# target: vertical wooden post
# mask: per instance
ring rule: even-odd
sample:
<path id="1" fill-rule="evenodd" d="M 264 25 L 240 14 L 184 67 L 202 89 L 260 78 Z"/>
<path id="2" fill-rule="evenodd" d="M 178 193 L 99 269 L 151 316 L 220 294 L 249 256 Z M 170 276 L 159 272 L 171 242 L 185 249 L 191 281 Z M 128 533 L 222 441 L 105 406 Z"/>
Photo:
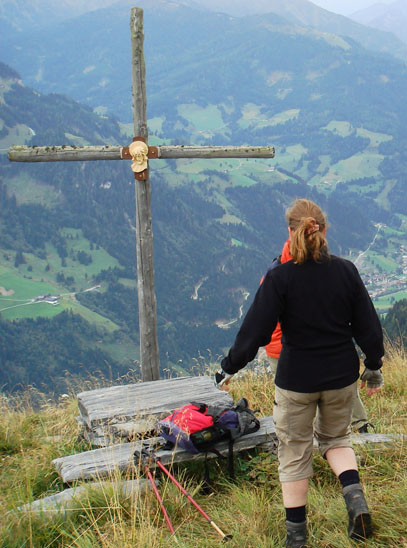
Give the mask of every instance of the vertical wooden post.
<path id="1" fill-rule="evenodd" d="M 151 209 L 151 189 L 147 172 L 146 180 L 135 180 L 136 215 L 136 235 L 139 315 L 140 349 L 140 357 L 143 382 L 160 379 L 160 370 L 157 335 L 156 302 L 154 283 L 153 239 Z M 132 107 L 135 136 L 144 138 L 147 143 L 148 131 L 146 105 L 145 64 L 143 43 L 144 39 L 143 18 L 143 10 L 139 8 L 132 8 L 131 13 L 132 75 Z"/>

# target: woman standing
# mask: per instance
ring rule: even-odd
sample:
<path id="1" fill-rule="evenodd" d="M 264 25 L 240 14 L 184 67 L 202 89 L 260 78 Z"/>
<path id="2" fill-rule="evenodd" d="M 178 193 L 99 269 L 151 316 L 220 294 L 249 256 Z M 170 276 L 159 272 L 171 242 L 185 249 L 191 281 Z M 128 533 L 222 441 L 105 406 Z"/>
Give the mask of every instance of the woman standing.
<path id="1" fill-rule="evenodd" d="M 317 203 L 299 198 L 286 213 L 290 237 L 290 253 L 293 259 L 270 270 L 259 288 L 228 355 L 222 361 L 222 368 L 215 376 L 215 383 L 220 386 L 255 357 L 259 348 L 267 344 L 279 320 L 282 331 L 282 347 L 275 378 L 276 389 L 273 415 L 278 439 L 279 475 L 286 514 L 287 548 L 301 548 L 306 546 L 306 508 L 308 481 L 312 474 L 313 436 L 317 440 L 321 454 L 325 457 L 341 483 L 349 518 L 348 534 L 352 538 L 367 538 L 372 532 L 370 515 L 360 482 L 355 455 L 350 440 L 352 404 L 356 396 L 359 362 L 354 339 L 365 355 L 365 369 L 361 378 L 367 385 L 369 396 L 380 389 L 383 384 L 381 369 L 384 351 L 381 325 L 369 296 L 355 266 L 349 261 L 330 255 L 326 238 L 327 219 Z"/>
<path id="2" fill-rule="evenodd" d="M 368 420 L 367 412 L 359 394 L 359 390 L 357 390 L 352 409 L 351 427 L 353 431 L 357 431 L 361 433 L 367 433 L 370 427 L 375 428 Z M 266 354 L 268 357 L 268 370 L 274 377 L 276 373 L 278 360 L 281 352 L 282 346 L 281 340 L 282 336 L 281 326 L 278 322 L 277 325 L 273 333 L 272 333 L 270 342 L 264 347 Z M 282 249 L 281 255 L 273 260 L 272 264 L 269 268 L 273 268 L 279 264 L 292 260 L 290 253 L 290 240 L 288 239 L 285 243 Z M 264 276 L 263 276 L 260 282 L 261 284 L 263 282 Z"/>

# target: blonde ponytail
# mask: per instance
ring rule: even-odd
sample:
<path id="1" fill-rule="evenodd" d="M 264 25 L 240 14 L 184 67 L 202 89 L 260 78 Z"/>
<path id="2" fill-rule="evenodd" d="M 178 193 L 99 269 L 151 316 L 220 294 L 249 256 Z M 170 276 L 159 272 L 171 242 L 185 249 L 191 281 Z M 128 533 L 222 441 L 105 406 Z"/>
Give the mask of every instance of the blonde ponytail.
<path id="1" fill-rule="evenodd" d="M 302 264 L 308 259 L 312 259 L 317 262 L 329 256 L 328 244 L 325 235 L 325 230 L 327 226 L 327 218 L 325 214 L 318 205 L 309 200 L 303 199 L 297 199 L 286 212 L 286 218 L 288 225 L 291 230 L 290 249 L 290 253 L 295 263 Z"/>

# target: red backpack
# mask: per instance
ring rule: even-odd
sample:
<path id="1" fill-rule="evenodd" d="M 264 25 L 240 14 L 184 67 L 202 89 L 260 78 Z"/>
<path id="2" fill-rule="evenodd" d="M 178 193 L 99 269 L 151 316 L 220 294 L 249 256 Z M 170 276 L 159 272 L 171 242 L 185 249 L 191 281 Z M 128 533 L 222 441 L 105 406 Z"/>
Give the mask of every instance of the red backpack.
<path id="1" fill-rule="evenodd" d="M 255 416 L 255 412 L 249 409 L 247 400 L 243 398 L 232 407 L 227 407 L 194 402 L 175 410 L 172 414 L 161 420 L 156 425 L 157 433 L 165 439 L 167 443 L 164 448 L 171 449 L 175 446 L 181 447 L 192 454 L 213 452 L 222 458 L 222 456 L 214 446 L 218 441 L 229 440 L 228 464 L 230 477 L 234 478 L 233 455 L 233 444 L 234 440 L 244 435 L 257 431 L 260 427 L 260 422 Z M 205 482 L 209 485 L 209 473 L 205 457 Z"/>
<path id="2" fill-rule="evenodd" d="M 212 449 L 213 444 L 223 439 L 233 440 L 244 435 L 259 430 L 260 424 L 254 413 L 249 407 L 246 399 L 242 398 L 235 406 L 229 407 L 193 402 L 175 410 L 172 414 L 161 420 L 156 425 L 157 433 L 166 439 L 168 448 L 177 445 L 194 454 Z"/>

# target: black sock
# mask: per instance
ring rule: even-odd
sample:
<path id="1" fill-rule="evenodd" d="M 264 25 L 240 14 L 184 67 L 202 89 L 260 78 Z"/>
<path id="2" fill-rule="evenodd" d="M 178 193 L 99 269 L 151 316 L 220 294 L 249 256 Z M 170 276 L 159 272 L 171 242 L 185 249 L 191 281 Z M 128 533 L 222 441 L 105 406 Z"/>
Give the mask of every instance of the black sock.
<path id="1" fill-rule="evenodd" d="M 289 508 L 285 508 L 286 516 L 286 520 L 295 523 L 301 523 L 305 521 L 306 519 L 306 507 L 304 504 L 304 506 Z"/>
<path id="2" fill-rule="evenodd" d="M 360 483 L 360 480 L 358 471 L 353 469 L 352 469 L 342 472 L 338 477 L 339 481 L 341 482 L 342 487 L 345 487 L 349 485 Z"/>

